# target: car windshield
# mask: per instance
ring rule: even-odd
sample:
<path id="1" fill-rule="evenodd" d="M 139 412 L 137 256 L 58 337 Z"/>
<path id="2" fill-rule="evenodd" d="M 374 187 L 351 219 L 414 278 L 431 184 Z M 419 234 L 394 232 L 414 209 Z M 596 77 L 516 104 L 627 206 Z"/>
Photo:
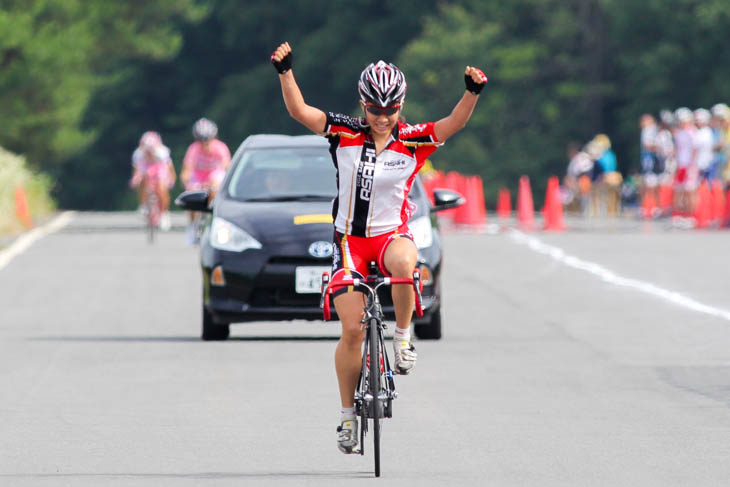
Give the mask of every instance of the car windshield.
<path id="1" fill-rule="evenodd" d="M 246 150 L 243 154 L 240 163 L 236 165 L 226 188 L 227 194 L 232 198 L 243 201 L 283 201 L 313 199 L 330 200 L 336 196 L 336 188 L 335 169 L 330 155 L 326 148 L 295 147 L 291 148 L 271 148 Z"/>

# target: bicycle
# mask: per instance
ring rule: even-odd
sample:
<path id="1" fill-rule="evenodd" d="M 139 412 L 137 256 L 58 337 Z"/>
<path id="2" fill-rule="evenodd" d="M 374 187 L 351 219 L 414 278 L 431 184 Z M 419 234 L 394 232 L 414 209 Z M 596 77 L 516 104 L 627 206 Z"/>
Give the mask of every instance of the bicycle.
<path id="1" fill-rule="evenodd" d="M 382 286 L 396 284 L 412 284 L 414 289 L 416 316 L 423 316 L 420 274 L 418 270 L 414 270 L 412 278 L 398 278 L 386 277 L 378 274 L 376 263 L 370 262 L 370 274 L 364 279 L 355 278 L 335 280 L 330 280 L 329 273 L 323 272 L 320 305 L 326 322 L 330 319 L 330 296 L 338 289 L 350 286 L 366 290 L 367 301 L 364 307 L 364 315 L 361 322 L 366 328 L 363 346 L 361 371 L 354 397 L 356 413 L 361 418 L 359 453 L 365 455 L 364 441 L 368 428 L 367 418 L 372 420 L 373 436 L 374 468 L 376 477 L 380 477 L 380 441 L 383 418 L 392 418 L 392 401 L 397 397 L 390 360 L 384 344 L 384 331 L 386 327 L 384 316 L 377 291 Z"/>
<path id="2" fill-rule="evenodd" d="M 145 188 L 146 194 L 146 199 L 144 207 L 148 243 L 153 243 L 155 238 L 155 233 L 160 223 L 162 213 L 161 202 L 154 187 L 151 185 L 147 184 Z"/>

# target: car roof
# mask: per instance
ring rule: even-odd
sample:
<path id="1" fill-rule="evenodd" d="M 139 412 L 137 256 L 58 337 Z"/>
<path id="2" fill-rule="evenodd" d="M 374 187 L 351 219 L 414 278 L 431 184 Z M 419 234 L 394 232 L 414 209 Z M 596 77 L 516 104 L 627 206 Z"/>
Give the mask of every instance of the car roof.
<path id="1" fill-rule="evenodd" d="M 265 148 L 290 147 L 326 147 L 329 145 L 327 141 L 324 137 L 317 135 L 302 135 L 296 136 L 277 134 L 255 134 L 247 137 L 240 145 L 239 150 L 244 148 L 248 149 L 252 148 L 256 149 Z"/>

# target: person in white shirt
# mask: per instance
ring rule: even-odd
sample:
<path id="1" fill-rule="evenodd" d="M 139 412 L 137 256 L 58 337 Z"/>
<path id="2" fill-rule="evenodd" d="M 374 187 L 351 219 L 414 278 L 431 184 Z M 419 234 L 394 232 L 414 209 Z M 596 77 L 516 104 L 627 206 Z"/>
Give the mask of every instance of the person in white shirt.
<path id="1" fill-rule="evenodd" d="M 694 140 L 694 145 L 696 153 L 696 161 L 699 172 L 700 181 L 707 180 L 711 183 L 711 172 L 714 153 L 713 155 L 714 138 L 712 130 L 710 126 L 711 116 L 710 112 L 705 109 L 701 108 L 694 111 L 694 113 L 697 130 Z"/>

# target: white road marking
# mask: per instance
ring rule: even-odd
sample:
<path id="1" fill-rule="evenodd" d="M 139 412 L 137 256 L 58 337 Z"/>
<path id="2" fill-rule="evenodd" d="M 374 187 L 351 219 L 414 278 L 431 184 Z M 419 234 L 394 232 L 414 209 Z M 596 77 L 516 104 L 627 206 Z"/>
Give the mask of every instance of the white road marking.
<path id="1" fill-rule="evenodd" d="M 68 224 L 72 220 L 75 213 L 74 211 L 65 211 L 44 226 L 35 228 L 19 237 L 6 249 L 0 251 L 0 270 L 8 265 L 11 260 L 25 251 L 34 243 L 44 237 L 59 230 Z"/>
<path id="2" fill-rule="evenodd" d="M 514 229 L 510 234 L 512 240 L 520 244 L 525 245 L 536 252 L 546 255 L 561 263 L 573 268 L 587 272 L 596 276 L 606 282 L 619 286 L 628 287 L 665 300 L 688 309 L 724 319 L 730 321 L 730 311 L 704 304 L 675 291 L 664 289 L 649 282 L 623 277 L 596 263 L 590 262 L 567 254 L 562 249 L 545 243 L 535 237 L 527 235 Z"/>

